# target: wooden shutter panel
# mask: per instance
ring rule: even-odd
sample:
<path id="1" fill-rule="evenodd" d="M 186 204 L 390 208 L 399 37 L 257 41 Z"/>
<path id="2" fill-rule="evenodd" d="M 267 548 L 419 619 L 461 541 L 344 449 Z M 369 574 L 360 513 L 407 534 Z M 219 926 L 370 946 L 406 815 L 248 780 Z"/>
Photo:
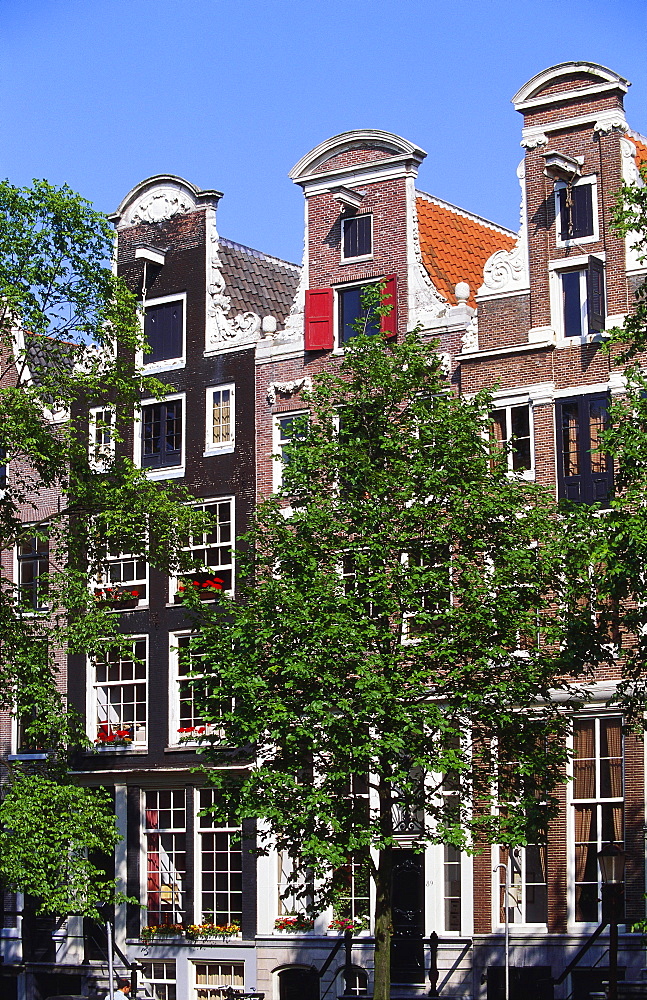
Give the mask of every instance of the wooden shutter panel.
<path id="1" fill-rule="evenodd" d="M 381 316 L 381 331 L 385 337 L 396 337 L 398 332 L 397 287 L 397 280 L 396 275 L 390 275 L 385 280 L 384 304 L 393 306 L 388 315 Z"/>
<path id="2" fill-rule="evenodd" d="M 589 332 L 599 332 L 604 329 L 605 323 L 604 280 L 604 264 L 600 259 L 589 255 L 587 273 L 587 304 Z"/>
<path id="3" fill-rule="evenodd" d="M 305 307 L 305 350 L 331 350 L 334 345 L 333 322 L 333 291 L 330 287 L 325 289 L 312 289 L 306 290 Z"/>

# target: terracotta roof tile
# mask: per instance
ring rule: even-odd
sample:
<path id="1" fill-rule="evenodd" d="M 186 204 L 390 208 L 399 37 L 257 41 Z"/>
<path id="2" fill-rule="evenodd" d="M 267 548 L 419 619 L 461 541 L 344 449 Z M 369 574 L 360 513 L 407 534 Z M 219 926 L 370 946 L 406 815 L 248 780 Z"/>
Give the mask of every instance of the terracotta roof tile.
<path id="1" fill-rule="evenodd" d="M 475 295 L 483 281 L 483 267 L 488 258 L 497 250 L 513 248 L 517 235 L 506 229 L 422 192 L 416 192 L 421 252 L 424 264 L 431 279 L 437 289 L 452 305 L 456 304 L 454 288 L 459 281 L 468 281 L 470 288 L 469 305 L 476 306 Z"/>
<path id="2" fill-rule="evenodd" d="M 647 163 L 647 138 L 632 130 L 631 130 L 629 134 L 632 141 L 636 147 L 636 164 L 640 169 L 640 166 Z"/>

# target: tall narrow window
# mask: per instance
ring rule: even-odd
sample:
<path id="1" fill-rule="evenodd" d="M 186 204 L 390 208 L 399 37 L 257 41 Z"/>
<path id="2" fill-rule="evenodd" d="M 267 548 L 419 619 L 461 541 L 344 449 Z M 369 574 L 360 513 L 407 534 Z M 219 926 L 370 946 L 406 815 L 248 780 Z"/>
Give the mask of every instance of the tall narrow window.
<path id="1" fill-rule="evenodd" d="M 142 429 L 141 454 L 141 462 L 142 468 L 152 469 L 178 466 L 182 465 L 183 415 L 183 404 L 181 398 L 158 403 L 150 404 L 142 407 L 141 425 Z"/>
<path id="2" fill-rule="evenodd" d="M 176 964 L 174 960 L 152 961 L 140 960 L 143 980 L 151 988 L 153 1000 L 176 1000 L 177 996 L 176 987 Z"/>
<path id="3" fill-rule="evenodd" d="M 144 326 L 145 338 L 151 349 L 144 357 L 144 364 L 153 364 L 168 360 L 181 358 L 183 354 L 183 299 L 151 305 L 146 308 Z"/>
<path id="4" fill-rule="evenodd" d="M 560 271 L 558 275 L 561 291 L 561 315 L 558 319 L 557 325 L 564 338 L 580 337 L 584 335 L 598 333 L 605 328 L 605 319 L 604 262 L 593 256 L 589 256 L 587 267 Z"/>
<path id="5" fill-rule="evenodd" d="M 531 470 L 533 466 L 533 444 L 532 440 L 530 408 L 527 403 L 515 406 L 507 406 L 496 409 L 490 415 L 493 437 L 499 446 L 506 448 L 506 463 L 509 471 L 520 472 Z"/>
<path id="6" fill-rule="evenodd" d="M 149 925 L 165 925 L 182 923 L 185 917 L 184 897 L 186 873 L 186 812 L 185 789 L 146 791 L 145 796 L 145 830 L 147 865 L 147 921 Z"/>
<path id="7" fill-rule="evenodd" d="M 207 429 L 206 448 L 207 452 L 229 450 L 233 447 L 235 427 L 234 416 L 234 385 L 207 389 Z"/>
<path id="8" fill-rule="evenodd" d="M 560 498 L 592 504 L 597 503 L 607 506 L 613 487 L 613 463 L 611 457 L 601 450 L 602 436 L 607 424 L 608 402 L 607 396 L 590 395 L 556 402 L 556 432 L 558 451 L 558 492 Z"/>
<path id="9" fill-rule="evenodd" d="M 89 458 L 91 466 L 98 471 L 102 470 L 114 454 L 115 440 L 114 436 L 115 424 L 115 412 L 113 407 L 109 406 L 95 407 L 90 409 L 89 432 Z"/>
<path id="10" fill-rule="evenodd" d="M 130 648 L 115 647 L 94 662 L 93 668 L 94 714 L 93 726 L 97 743 L 108 746 L 131 745 L 145 745 L 147 736 L 147 643 L 145 638 L 133 639 Z"/>
<path id="11" fill-rule="evenodd" d="M 573 726 L 573 781 L 572 785 L 574 856 L 575 920 L 582 922 L 598 922 L 601 918 L 600 902 L 601 894 L 600 876 L 597 855 L 603 845 L 614 842 L 622 846 L 624 841 L 624 806 L 622 718 L 617 716 L 599 718 L 575 719 Z"/>
<path id="12" fill-rule="evenodd" d="M 199 705 L 204 675 L 201 670 L 202 658 L 191 649 L 191 635 L 171 635 L 170 663 L 171 667 L 171 709 L 170 713 L 171 729 L 169 736 L 170 745 L 190 743 L 192 739 L 198 741 L 201 736 L 219 734 L 217 722 L 207 723 L 200 713 Z M 223 696 L 219 703 L 220 715 L 232 709 L 232 698 Z M 209 705 L 214 706 L 213 682 L 209 685 L 212 693 Z"/>
<path id="13" fill-rule="evenodd" d="M 592 183 L 580 183 L 559 188 L 557 192 L 561 241 L 577 240 L 594 235 L 593 188 Z"/>
<path id="14" fill-rule="evenodd" d="M 307 425 L 308 411 L 291 411 L 276 416 L 275 421 L 274 445 L 273 452 L 275 461 L 274 472 L 274 482 L 275 490 L 279 490 L 282 485 L 283 471 L 289 461 L 289 446 L 295 441 L 302 439 Z"/>
<path id="15" fill-rule="evenodd" d="M 17 559 L 19 598 L 21 604 L 26 608 L 33 611 L 43 610 L 47 605 L 49 561 L 49 543 L 46 526 L 42 525 L 38 533 L 26 535 L 22 538 L 17 547 Z"/>
<path id="16" fill-rule="evenodd" d="M 371 335 L 377 334 L 380 330 L 381 324 L 381 318 L 373 311 L 366 308 L 362 301 L 363 286 L 355 285 L 350 287 L 339 289 L 338 294 L 339 316 L 338 320 L 340 345 L 346 343 L 360 333 Z"/>
<path id="17" fill-rule="evenodd" d="M 200 904 L 201 920 L 221 925 L 234 924 L 240 926 L 242 918 L 242 853 L 241 832 L 238 827 L 218 824 L 211 815 L 199 815 L 198 826 L 200 843 L 201 881 L 201 899 Z M 214 804 L 216 792 L 210 789 L 201 789 L 199 799 L 201 812 Z"/>

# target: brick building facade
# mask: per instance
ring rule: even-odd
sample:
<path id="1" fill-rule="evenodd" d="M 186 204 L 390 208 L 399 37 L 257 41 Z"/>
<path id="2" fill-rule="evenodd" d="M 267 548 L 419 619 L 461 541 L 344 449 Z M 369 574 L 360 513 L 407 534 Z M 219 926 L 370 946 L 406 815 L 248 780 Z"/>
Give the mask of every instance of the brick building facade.
<path id="1" fill-rule="evenodd" d="M 305 155 L 289 174 L 306 196 L 304 254 L 301 269 L 218 237 L 215 222 L 218 192 L 202 192 L 177 177 L 154 177 L 133 188 L 116 213 L 118 268 L 142 299 L 151 335 L 161 339 L 145 366 L 173 388 L 165 401 L 144 401 L 141 419 L 125 435 L 125 446 L 153 479 L 177 478 L 215 515 L 218 538 L 201 544 L 210 554 L 206 565 L 236 591 L 230 540 L 244 532 L 256 499 L 269 496 L 280 482 L 282 445 L 289 441 L 292 418 L 307 409 L 301 394 L 315 374 L 338 363 L 356 316 L 362 284 L 384 279 L 395 308 L 383 323 L 383 335 L 397 337 L 418 325 L 423 337 L 436 338 L 457 393 L 495 387 L 493 422 L 501 441 L 511 441 L 510 470 L 543 484 L 562 497 L 604 505 L 612 487 L 613 469 L 591 456 L 610 396 L 623 388 L 622 377 L 601 348 L 605 330 L 621 322 L 646 271 L 610 226 L 615 194 L 622 180 L 641 183 L 636 165 L 647 158 L 647 142 L 626 125 L 622 101 L 628 82 L 596 63 L 563 63 L 535 76 L 515 95 L 514 106 L 523 115 L 520 231 L 511 231 L 415 189 L 424 151 L 401 137 L 375 129 L 334 136 Z M 86 781 L 113 787 L 124 840 L 117 852 L 116 871 L 148 910 L 116 914 L 117 941 L 128 960 L 138 960 L 160 999 L 218 997 L 225 984 L 260 989 L 272 1000 L 312 1000 L 342 992 L 342 953 L 318 976 L 336 940 L 324 912 L 304 934 L 275 930 L 275 919 L 283 913 L 281 856 L 256 858 L 245 849 L 254 832 L 207 828 L 197 815 L 206 794 L 191 769 L 198 759 L 177 733 L 199 723 L 182 688 L 181 644 L 189 626 L 176 600 L 178 582 L 129 565 L 124 572 L 141 574 L 142 600 L 122 616 L 123 629 L 144 649 L 148 666 L 142 696 L 144 726 L 131 748 L 88 756 L 78 765 Z M 588 777 L 562 787 L 563 808 L 551 827 L 548 845 L 515 852 L 511 865 L 514 894 L 509 903 L 513 997 L 582 999 L 601 984 L 608 946 L 604 936 L 561 983 L 570 960 L 601 919 L 596 852 L 611 837 L 624 841 L 628 854 L 626 928 L 644 914 L 644 752 L 642 743 L 622 733 L 620 717 L 608 704 L 618 678 L 608 673 L 595 678 L 590 702 L 574 724 L 575 753 Z M 402 863 L 409 866 L 408 903 L 423 941 L 437 932 L 440 994 L 496 1000 L 502 995 L 503 923 L 501 868 L 507 856 L 497 846 L 471 858 L 437 844 L 415 856 L 402 844 Z M 211 915 L 241 926 L 227 943 L 142 942 L 145 923 L 192 923 Z M 78 660 L 69 665 L 69 696 L 86 718 L 92 740 L 104 723 L 100 705 L 112 703 L 94 666 Z M 89 977 L 101 961 L 80 921 L 70 918 L 59 958 L 71 969 L 82 964 Z M 369 929 L 353 943 L 357 996 L 371 983 L 372 941 Z M 621 965 L 628 979 L 638 979 L 645 962 L 639 935 L 621 934 Z M 429 981 L 403 986 L 402 996 L 427 996 Z"/>

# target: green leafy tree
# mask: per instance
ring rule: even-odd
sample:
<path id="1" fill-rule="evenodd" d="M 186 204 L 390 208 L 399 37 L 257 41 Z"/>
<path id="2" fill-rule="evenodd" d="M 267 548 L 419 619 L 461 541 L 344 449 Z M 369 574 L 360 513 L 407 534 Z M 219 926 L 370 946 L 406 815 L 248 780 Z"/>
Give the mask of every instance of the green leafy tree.
<path id="1" fill-rule="evenodd" d="M 114 817 L 105 794 L 74 785 L 67 774 L 70 757 L 88 743 L 61 690 L 60 666 L 69 654 L 100 655 L 109 645 L 122 643 L 117 618 L 94 595 L 92 584 L 110 552 L 130 552 L 161 568 L 181 569 L 180 541 L 196 520 L 181 489 L 158 487 L 121 455 L 119 446 L 141 394 L 159 395 L 165 387 L 133 370 L 135 351 L 144 347 L 135 297 L 110 269 L 114 235 L 107 220 L 71 190 L 36 181 L 30 189 L 0 183 L 0 443 L 3 474 L 0 495 L 0 709 L 18 717 L 23 745 L 48 751 L 37 776 L 15 763 L 3 775 L 4 798 L 0 804 L 0 878 L 5 884 L 37 895 L 42 912 L 97 914 L 97 905 L 115 895 L 115 885 L 86 857 L 86 852 L 111 852 L 116 839 Z M 97 451 L 88 439 L 88 406 L 102 406 L 102 447 Z M 14 552 L 30 566 L 18 582 L 13 575 Z"/>
<path id="2" fill-rule="evenodd" d="M 220 790 L 220 815 L 262 818 L 260 850 L 274 846 L 292 856 L 303 899 L 314 893 L 313 908 L 332 901 L 341 917 L 349 915 L 344 873 L 350 864 L 375 885 L 375 999 L 390 996 L 391 880 L 399 833 L 406 833 L 421 851 L 426 842 L 449 843 L 468 851 L 485 842 L 512 844 L 536 843 L 553 809 L 552 788 L 563 778 L 565 721 L 552 697 L 561 675 L 581 672 L 585 642 L 570 626 L 569 600 L 554 600 L 565 589 L 561 545 L 565 535 L 554 503 L 537 485 L 507 474 L 504 456 L 487 438 L 490 398 L 459 399 L 450 388 L 435 350 L 413 333 L 395 345 L 378 336 L 359 335 L 348 345 L 339 366 L 317 376 L 309 400 L 311 418 L 296 425 L 283 472 L 283 493 L 260 504 L 240 578 L 247 582 L 237 604 L 223 597 L 213 613 L 194 600 L 197 650 L 206 679 L 195 686 L 220 737 L 210 736 L 208 775 Z M 378 289 L 370 307 L 386 309 Z"/>

